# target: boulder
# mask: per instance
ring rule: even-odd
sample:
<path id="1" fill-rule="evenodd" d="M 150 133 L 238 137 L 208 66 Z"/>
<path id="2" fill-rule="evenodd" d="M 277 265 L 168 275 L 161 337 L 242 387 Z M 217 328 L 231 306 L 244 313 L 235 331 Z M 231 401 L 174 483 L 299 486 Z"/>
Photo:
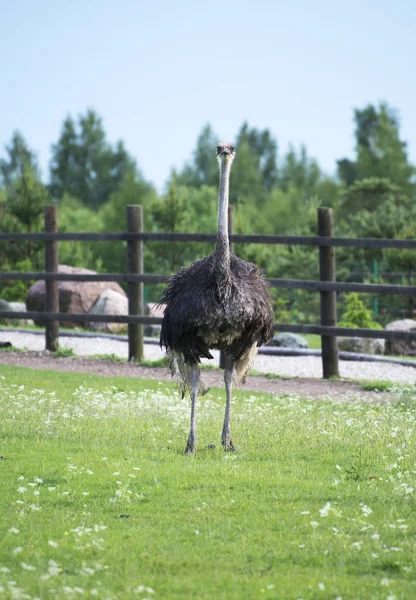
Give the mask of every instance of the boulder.
<path id="1" fill-rule="evenodd" d="M 111 289 L 106 289 L 95 301 L 88 311 L 88 314 L 107 315 L 128 315 L 128 301 L 127 297 Z M 127 323 L 95 322 L 88 322 L 84 326 L 90 330 L 111 333 L 116 333 L 125 332 L 127 329 Z"/>
<path id="2" fill-rule="evenodd" d="M 416 340 L 386 340 L 385 347 L 385 354 L 393 355 L 416 356 Z M 416 332 L 416 321 L 411 319 L 400 320 L 394 321 L 386 325 L 385 329 L 389 331 L 401 331 Z"/>
<path id="3" fill-rule="evenodd" d="M 0 311 L 6 311 L 10 310 L 9 303 L 9 302 L 1 298 L 0 299 Z"/>
<path id="4" fill-rule="evenodd" d="M 14 312 L 27 312 L 26 305 L 25 303 L 21 302 L 9 302 L 9 310 L 10 310 Z M 33 320 L 29 319 L 9 319 L 7 320 L 10 325 L 33 325 Z"/>
<path id="5" fill-rule="evenodd" d="M 21 302 L 8 302 L 0 298 L 0 311 L 26 312 L 26 307 L 25 303 Z M 33 321 L 29 319 L 13 319 L 2 319 L 3 323 L 16 326 L 23 325 L 33 325 Z"/>
<path id="6" fill-rule="evenodd" d="M 385 340 L 381 339 L 376 339 L 356 337 L 337 337 L 339 350 L 348 352 L 368 354 L 375 355 L 384 355 Z"/>
<path id="7" fill-rule="evenodd" d="M 304 349 L 308 348 L 308 343 L 306 339 L 299 335 L 291 333 L 280 333 L 274 335 L 273 339 L 269 342 L 268 346 L 273 346 L 289 348 L 302 348 Z"/>
<path id="8" fill-rule="evenodd" d="M 68 281 L 58 281 L 59 305 L 59 311 L 65 313 L 79 313 L 83 314 L 87 313 L 97 298 L 108 288 L 122 295 L 126 295 L 123 290 L 116 282 L 90 282 Z M 38 281 L 30 287 L 27 293 L 26 302 L 27 310 L 43 312 L 45 309 L 45 281 Z M 94 274 L 95 272 L 91 270 L 63 265 L 59 265 L 58 270 L 59 273 L 81 274 Z M 62 321 L 61 325 L 69 327 L 83 326 L 83 323 Z M 43 321 L 36 324 L 43 325 Z"/>
<path id="9" fill-rule="evenodd" d="M 0 311 L 9 311 L 10 309 L 9 303 L 5 300 L 1 298 L 0 299 Z M 0 324 L 5 324 L 7 323 L 6 319 L 0 318 Z"/>
<path id="10" fill-rule="evenodd" d="M 161 305 L 157 303 L 147 303 L 144 307 L 144 315 L 153 317 L 158 318 L 163 318 L 165 307 L 164 303 Z M 160 335 L 161 327 L 160 325 L 149 325 L 144 325 L 144 335 L 150 337 L 156 337 Z"/>

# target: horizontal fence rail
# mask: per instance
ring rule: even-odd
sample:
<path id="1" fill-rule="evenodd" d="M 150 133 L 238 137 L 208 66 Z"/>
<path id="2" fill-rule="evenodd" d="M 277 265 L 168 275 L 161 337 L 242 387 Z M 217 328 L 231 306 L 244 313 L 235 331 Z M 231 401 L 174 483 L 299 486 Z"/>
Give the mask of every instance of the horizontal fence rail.
<path id="1" fill-rule="evenodd" d="M 86 323 L 91 322 L 108 323 L 106 322 L 117 323 L 135 324 L 148 325 L 161 325 L 163 319 L 149 316 L 119 315 L 108 315 L 65 313 L 49 313 L 30 311 L 15 312 L 13 311 L 0 311 L 0 318 L 11 319 L 29 319 L 41 322 L 60 321 Z M 274 327 L 275 331 L 323 335 L 334 337 L 340 336 L 345 337 L 354 337 L 373 338 L 391 340 L 399 339 L 402 340 L 416 340 L 416 332 L 410 332 L 386 330 L 353 328 L 333 327 L 318 325 L 302 325 L 282 323 L 275 323 Z"/>
<path id="2" fill-rule="evenodd" d="M 17 244 L 30 241 L 45 243 L 45 272 L 0 272 L 0 281 L 46 281 L 46 312 L 30 312 L 0 311 L 0 319 L 29 319 L 45 323 L 46 349 L 58 348 L 59 322 L 87 324 L 92 323 L 120 323 L 128 325 L 129 359 L 143 359 L 143 325 L 161 325 L 162 319 L 143 315 L 143 285 L 167 284 L 170 276 L 159 274 L 144 274 L 143 269 L 143 243 L 148 242 L 202 242 L 214 244 L 217 238 L 216 234 L 170 233 L 147 233 L 143 231 L 143 218 L 141 206 L 126 206 L 127 231 L 118 233 L 90 233 L 58 232 L 56 206 L 45 207 L 45 233 L 0 233 L 0 243 Z M 416 341 L 416 332 L 392 331 L 374 329 L 344 328 L 337 327 L 336 310 L 336 294 L 351 292 L 416 296 L 416 286 L 370 283 L 336 282 L 335 256 L 334 249 L 338 247 L 374 249 L 416 249 L 416 240 L 377 239 L 371 238 L 342 238 L 333 236 L 332 209 L 318 208 L 318 236 L 254 235 L 237 235 L 232 233 L 232 206 L 229 210 L 229 235 L 231 247 L 235 244 L 272 244 L 300 246 L 307 246 L 319 249 L 319 280 L 267 278 L 272 288 L 303 290 L 320 293 L 321 323 L 316 325 L 275 323 L 275 331 L 305 334 L 316 334 L 322 336 L 322 360 L 324 377 L 338 376 L 338 352 L 335 338 L 339 336 L 395 340 Z M 108 315 L 64 313 L 59 311 L 57 283 L 61 281 L 94 282 L 116 282 L 128 284 L 128 315 Z M 58 242 L 91 242 L 124 242 L 127 249 L 126 273 L 58 273 Z M 272 347 L 265 350 L 272 352 Z"/>
<path id="3" fill-rule="evenodd" d="M 309 280 L 266 278 L 272 287 L 288 289 L 297 289 L 315 291 L 355 292 L 374 294 L 388 294 L 412 296 L 416 296 L 416 286 L 412 286 L 385 284 L 366 284 L 347 282 L 328 282 Z M 12 281 L 13 280 L 31 280 L 36 281 L 40 280 L 51 281 L 108 282 L 112 281 L 117 282 L 140 282 L 148 284 L 168 283 L 170 276 L 168 275 L 142 274 L 138 275 L 127 273 L 82 274 L 31 272 L 24 273 L 18 272 L 8 272 L 6 273 L 0 273 L 0 280 Z"/>
<path id="4" fill-rule="evenodd" d="M 171 233 L 67 233 L 16 233 L 0 234 L 0 242 L 14 242 L 37 241 L 41 242 L 50 241 L 94 241 L 98 242 L 111 241 L 141 241 L 146 242 L 150 241 L 165 242 L 198 242 L 215 243 L 217 234 Z M 347 247 L 381 249 L 416 249 L 416 240 L 402 240 L 379 238 L 346 238 L 315 236 L 253 235 L 231 234 L 230 243 L 251 244 L 269 244 L 326 247 Z"/>

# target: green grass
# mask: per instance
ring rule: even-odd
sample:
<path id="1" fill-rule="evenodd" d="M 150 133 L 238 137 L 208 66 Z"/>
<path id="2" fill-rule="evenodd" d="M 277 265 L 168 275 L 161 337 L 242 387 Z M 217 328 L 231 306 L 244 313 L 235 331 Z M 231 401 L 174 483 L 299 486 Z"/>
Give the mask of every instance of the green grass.
<path id="1" fill-rule="evenodd" d="M 306 339 L 307 340 L 309 349 L 321 349 L 321 336 L 313 334 L 302 334 L 302 337 Z"/>
<path id="2" fill-rule="evenodd" d="M 15 347 L 13 345 L 6 347 L 2 347 L 0 348 L 0 352 L 23 352 L 23 350 L 19 348 Z"/>
<path id="3" fill-rule="evenodd" d="M 0 598 L 28 598 L 183 599 L 321 599 L 394 598 L 405 600 L 415 597 L 416 581 L 415 441 L 416 398 L 412 388 L 400 390 L 395 404 L 367 405 L 359 401 L 344 403 L 319 402 L 238 391 L 235 395 L 233 418 L 233 438 L 239 454 L 223 453 L 219 443 L 224 405 L 224 390 L 213 390 L 200 401 L 198 419 L 199 449 L 195 456 L 183 456 L 189 417 L 189 400 L 181 400 L 172 383 L 0 367 Z"/>
<path id="4" fill-rule="evenodd" d="M 397 388 L 401 386 L 396 383 L 390 381 L 380 380 L 360 380 L 356 382 L 359 383 L 361 389 L 365 391 L 388 392 Z"/>
<path id="5" fill-rule="evenodd" d="M 74 357 L 77 356 L 73 349 L 68 347 L 62 347 L 64 348 L 60 348 L 53 353 L 54 358 Z"/>

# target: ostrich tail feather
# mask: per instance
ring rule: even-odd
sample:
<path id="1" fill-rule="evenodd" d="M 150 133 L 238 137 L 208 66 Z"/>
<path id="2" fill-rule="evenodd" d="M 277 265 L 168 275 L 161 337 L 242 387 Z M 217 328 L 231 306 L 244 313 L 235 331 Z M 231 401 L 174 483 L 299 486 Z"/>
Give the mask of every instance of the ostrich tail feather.
<path id="1" fill-rule="evenodd" d="M 246 377 L 252 367 L 255 357 L 257 354 L 257 345 L 253 343 L 246 351 L 236 362 L 235 367 L 235 382 L 238 386 L 238 384 L 246 382 Z"/>
<path id="2" fill-rule="evenodd" d="M 186 363 L 184 355 L 181 351 L 174 350 L 170 350 L 168 354 L 170 362 L 170 368 L 172 375 L 176 379 L 182 399 L 187 391 L 190 391 L 190 378 L 191 366 Z M 199 391 L 202 396 L 206 394 L 210 389 L 207 383 L 202 378 L 200 381 L 200 387 Z"/>

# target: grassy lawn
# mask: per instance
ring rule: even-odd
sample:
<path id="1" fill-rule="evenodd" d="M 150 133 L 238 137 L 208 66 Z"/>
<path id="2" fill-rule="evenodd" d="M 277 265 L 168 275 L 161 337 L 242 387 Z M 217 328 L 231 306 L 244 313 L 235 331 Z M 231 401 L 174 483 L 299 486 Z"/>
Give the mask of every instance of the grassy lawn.
<path id="1" fill-rule="evenodd" d="M 374 406 L 358 402 L 340 403 L 306 401 L 293 397 L 277 397 L 240 391 L 236 395 L 233 417 L 233 438 L 240 452 L 226 455 L 219 446 L 224 404 L 223 390 L 213 390 L 200 401 L 198 421 L 199 449 L 195 456 L 183 456 L 188 427 L 189 401 L 180 399 L 173 384 L 33 370 L 0 366 L 0 598 L 184 599 L 388 599 L 407 600 L 416 597 L 416 466 L 416 392 L 402 389 L 395 404 Z"/>

